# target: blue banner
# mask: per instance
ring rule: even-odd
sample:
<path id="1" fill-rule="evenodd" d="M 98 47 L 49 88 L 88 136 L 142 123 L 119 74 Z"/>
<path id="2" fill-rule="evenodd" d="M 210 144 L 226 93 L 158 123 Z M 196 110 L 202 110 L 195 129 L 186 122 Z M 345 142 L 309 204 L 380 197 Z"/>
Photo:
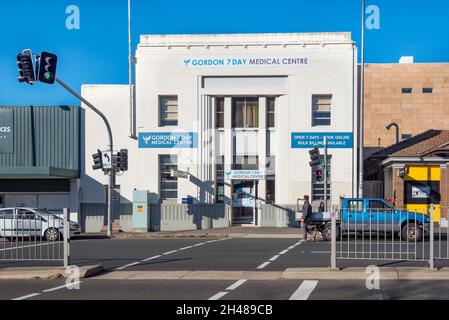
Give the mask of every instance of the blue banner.
<path id="1" fill-rule="evenodd" d="M 139 148 L 197 148 L 197 133 L 191 132 L 140 132 L 139 135 Z"/>
<path id="2" fill-rule="evenodd" d="M 353 148 L 353 132 L 340 132 L 318 133 L 311 132 L 303 133 L 291 132 L 291 148 L 313 148 L 315 145 L 322 149 L 323 145 L 324 137 L 327 137 L 328 148 Z"/>

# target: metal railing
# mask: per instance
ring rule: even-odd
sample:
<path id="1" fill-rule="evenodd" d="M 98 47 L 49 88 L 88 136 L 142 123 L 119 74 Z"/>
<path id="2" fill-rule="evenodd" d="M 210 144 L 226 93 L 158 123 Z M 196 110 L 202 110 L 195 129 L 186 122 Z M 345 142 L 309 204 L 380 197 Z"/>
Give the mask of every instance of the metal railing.
<path id="1" fill-rule="evenodd" d="M 63 262 L 65 267 L 69 266 L 70 250 L 70 244 L 69 209 L 64 209 L 63 217 L 38 209 L 13 208 L 0 210 L 0 261 L 59 261 Z"/>
<path id="2" fill-rule="evenodd" d="M 449 259 L 448 220 L 449 207 L 441 207 L 439 218 L 434 222 L 435 206 L 431 205 L 426 215 L 415 210 L 411 211 L 384 209 L 372 209 L 364 210 L 356 208 L 340 209 L 333 208 L 334 214 L 331 214 L 332 233 L 331 254 L 331 267 L 336 268 L 338 260 L 376 260 L 399 261 L 427 261 L 430 268 L 434 268 L 435 260 Z"/>

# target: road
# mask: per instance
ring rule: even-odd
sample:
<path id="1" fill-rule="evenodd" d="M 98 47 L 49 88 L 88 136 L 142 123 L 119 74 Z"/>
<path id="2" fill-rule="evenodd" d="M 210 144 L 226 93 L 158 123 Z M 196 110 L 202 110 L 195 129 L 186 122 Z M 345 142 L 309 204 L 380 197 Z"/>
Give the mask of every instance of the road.
<path id="1" fill-rule="evenodd" d="M 208 271 L 225 272 L 236 271 L 264 271 L 281 272 L 288 268 L 303 267 L 328 267 L 330 263 L 330 243 L 321 241 L 304 243 L 294 239 L 246 239 L 238 238 L 209 240 L 205 239 L 110 240 L 106 239 L 81 239 L 72 240 L 72 265 L 85 265 L 102 264 L 106 271 L 105 275 L 88 279 L 83 279 L 80 284 L 80 290 L 68 290 L 64 281 L 0 281 L 0 299 L 15 299 L 20 298 L 28 300 L 39 299 L 128 299 L 132 300 L 147 299 L 192 299 L 196 300 L 217 299 L 248 299 L 252 300 L 275 299 L 283 300 L 292 299 L 307 299 L 311 300 L 330 299 L 449 299 L 449 281 L 382 281 L 380 290 L 367 290 L 364 281 L 298 280 L 260 279 L 202 279 L 170 279 L 164 276 L 168 272 L 197 271 L 200 275 Z M 359 260 L 338 260 L 339 266 L 366 266 L 370 264 L 405 266 L 424 266 L 425 262 L 412 263 Z M 8 262 L 2 261 L 0 267 L 29 266 L 43 265 L 43 262 Z M 152 272 L 159 272 L 161 279 L 144 278 Z M 142 276 L 138 281 L 129 276 L 139 271 Z"/>
<path id="2" fill-rule="evenodd" d="M 364 281 L 296 280 L 281 280 L 273 281 L 249 280 L 242 283 L 237 281 L 219 280 L 108 280 L 85 279 L 79 285 L 79 289 L 70 290 L 64 287 L 64 281 L 0 281 L 0 299 L 43 300 L 75 300 L 79 299 L 88 300 L 205 300 L 213 299 L 224 300 L 340 300 L 348 299 L 353 300 L 385 300 L 408 299 L 445 300 L 449 299 L 449 281 L 385 281 L 381 282 L 380 290 L 367 290 Z"/>

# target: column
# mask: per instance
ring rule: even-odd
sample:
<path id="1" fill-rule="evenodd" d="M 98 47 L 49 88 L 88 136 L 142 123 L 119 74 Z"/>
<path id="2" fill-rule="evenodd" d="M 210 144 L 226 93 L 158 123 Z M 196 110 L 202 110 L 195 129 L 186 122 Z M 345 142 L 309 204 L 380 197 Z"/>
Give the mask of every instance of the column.
<path id="1" fill-rule="evenodd" d="M 257 150 L 258 152 L 259 170 L 266 170 L 267 154 L 267 143 L 266 110 L 266 97 L 259 97 L 259 127 L 257 140 L 258 142 Z M 258 190 L 259 198 L 265 202 L 266 194 L 266 180 L 260 180 L 259 183 Z"/>
<path id="2" fill-rule="evenodd" d="M 231 97 L 225 97 L 224 100 L 224 142 L 225 146 L 224 147 L 224 167 L 225 171 L 231 170 L 233 158 L 233 145 L 232 122 L 232 101 Z M 231 207 L 232 192 L 232 188 L 231 181 L 225 179 L 225 203 Z"/>

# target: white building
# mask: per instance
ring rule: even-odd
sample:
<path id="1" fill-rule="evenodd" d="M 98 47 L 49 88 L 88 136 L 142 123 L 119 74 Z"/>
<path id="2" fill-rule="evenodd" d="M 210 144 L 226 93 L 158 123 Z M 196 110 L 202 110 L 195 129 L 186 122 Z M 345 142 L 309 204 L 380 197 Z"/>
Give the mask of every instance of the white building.
<path id="1" fill-rule="evenodd" d="M 314 204 L 323 200 L 324 183 L 316 183 L 315 171 L 309 165 L 310 158 L 308 151 L 326 135 L 329 141 L 330 173 L 330 203 L 338 204 L 340 195 L 353 196 L 356 190 L 357 128 L 357 49 L 349 33 L 310 33 L 306 34 L 226 34 L 204 35 L 142 35 L 136 54 L 136 124 L 139 140 L 129 139 L 129 86 L 111 85 L 83 85 L 82 95 L 103 111 L 111 122 L 116 149 L 127 148 L 129 152 L 129 170 L 117 178 L 122 203 L 131 202 L 134 189 L 152 192 L 155 203 L 225 203 L 232 208 L 233 222 L 254 222 L 254 203 L 274 203 L 278 205 L 291 205 L 304 195 L 311 195 Z M 98 116 L 87 109 L 85 116 L 84 160 L 81 181 L 83 203 L 104 203 L 107 178 L 101 171 L 93 171 L 91 154 L 107 147 L 105 128 Z M 224 180 L 225 171 L 228 177 L 242 172 L 229 172 L 238 169 L 259 170 L 260 180 Z M 188 178 L 174 178 L 170 176 L 171 168 L 188 172 Z"/>

